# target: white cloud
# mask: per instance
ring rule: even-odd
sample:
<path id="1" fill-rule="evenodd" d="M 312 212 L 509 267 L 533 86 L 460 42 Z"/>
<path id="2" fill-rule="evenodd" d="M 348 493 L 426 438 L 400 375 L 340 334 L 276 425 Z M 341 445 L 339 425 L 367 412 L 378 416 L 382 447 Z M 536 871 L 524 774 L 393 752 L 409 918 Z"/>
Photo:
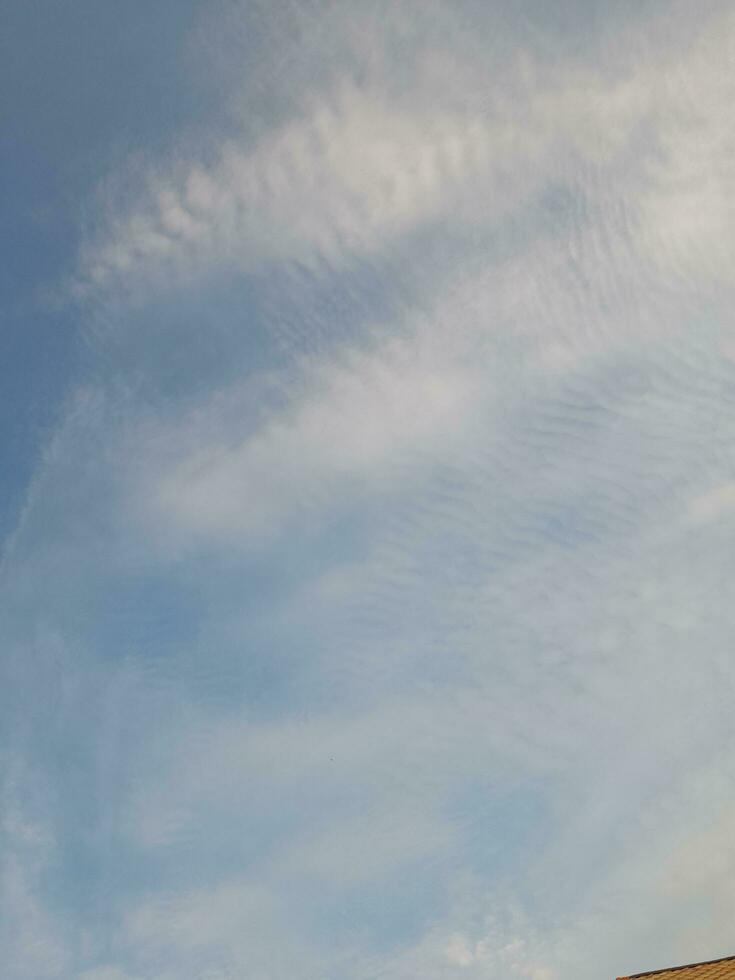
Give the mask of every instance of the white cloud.
<path id="1" fill-rule="evenodd" d="M 76 980 L 138 980 L 116 966 L 103 966 L 84 971 L 76 976 Z"/>
<path id="2" fill-rule="evenodd" d="M 735 484 L 729 482 L 695 498 L 690 505 L 690 514 L 692 519 L 699 524 L 725 518 L 735 509 Z"/>
<path id="3" fill-rule="evenodd" d="M 560 182 L 570 170 L 590 171 L 589 185 L 570 187 L 586 216 L 561 236 L 541 224 L 522 253 L 496 266 L 448 251 L 427 290 L 428 321 L 419 327 L 387 323 L 378 342 L 361 340 L 350 354 L 332 350 L 319 362 L 289 364 L 282 387 L 294 388 L 271 413 L 249 403 L 240 419 L 225 419 L 220 391 L 203 414 L 155 433 L 154 444 L 169 441 L 180 450 L 167 453 L 165 466 L 151 465 L 143 488 L 156 523 L 222 539 L 263 538 L 299 519 L 421 477 L 420 458 L 430 464 L 475 417 L 490 423 L 499 356 L 524 380 L 576 370 L 582 358 L 590 359 L 679 330 L 678 311 L 665 312 L 669 288 L 709 289 L 730 241 L 722 225 L 729 197 L 723 119 L 729 111 L 729 74 L 718 71 L 727 47 L 716 43 L 724 24 L 715 18 L 686 55 L 650 44 L 650 62 L 599 72 L 587 66 L 551 70 L 519 62 L 480 108 L 458 114 L 455 95 L 431 108 L 420 88 L 390 102 L 376 79 L 319 96 L 312 112 L 261 135 L 256 147 L 229 142 L 214 153 L 216 163 L 165 178 L 139 216 L 125 218 L 93 251 L 100 281 L 109 277 L 116 261 L 98 258 L 106 249 L 124 257 L 126 290 L 144 276 L 169 275 L 150 249 L 164 248 L 178 274 L 197 275 L 222 264 L 308 258 L 320 251 L 336 264 L 442 212 L 449 226 L 493 228 L 501 212 L 513 211 L 529 194 Z M 681 162 L 686 158 L 686 186 L 714 196 L 706 208 L 682 198 Z M 702 109 L 681 100 L 690 83 L 713 94 Z M 482 66 L 469 64 L 469 76 L 482 88 Z M 512 391 L 505 385 L 499 411 L 508 413 Z M 682 247 L 697 265 L 681 269 Z M 690 230 L 672 228 L 681 218 Z"/>
<path id="4" fill-rule="evenodd" d="M 213 140 L 204 163 L 178 163 L 150 178 L 134 203 L 115 209 L 88 244 L 82 257 L 79 281 L 81 293 L 122 295 L 184 283 L 230 266 L 251 271 L 273 262 L 295 262 L 313 270 L 339 268 L 354 258 L 369 257 L 401 237 L 441 219 L 456 231 L 488 229 L 550 183 L 563 182 L 573 168 L 620 168 L 626 182 L 632 143 L 641 125 L 657 127 L 661 114 L 670 111 L 672 97 L 662 90 L 660 71 L 646 67 L 606 75 L 585 63 L 555 67 L 533 62 L 523 54 L 490 66 L 459 18 L 447 17 L 456 49 L 444 71 L 436 40 L 416 38 L 409 58 L 418 66 L 410 82 L 398 88 L 392 75 L 397 67 L 386 55 L 393 43 L 387 28 L 368 27 L 367 49 L 318 92 L 291 92 L 290 110 L 273 129 Z M 331 53 L 319 48 L 355 25 L 334 26 L 317 44 L 312 57 L 328 59 Z"/>
<path id="5" fill-rule="evenodd" d="M 306 121 L 297 120 L 265 138 L 252 152 L 233 143 L 221 147 L 214 168 L 195 167 L 177 184 L 174 177 L 150 189 L 151 198 L 140 212 L 120 219 L 102 242 L 90 247 L 82 276 L 98 289 L 119 278 L 144 280 L 172 276 L 175 282 L 225 263 L 252 269 L 267 261 L 290 260 L 309 264 L 341 262 L 350 255 L 372 251 L 383 241 L 441 213 L 457 194 L 462 181 L 487 171 L 492 135 L 482 120 L 412 114 L 349 87 L 337 92 Z"/>
<path id="6" fill-rule="evenodd" d="M 706 22 L 696 35 L 683 63 L 672 65 L 658 83 L 663 92 L 656 128 L 657 152 L 646 168 L 648 180 L 641 196 L 639 242 L 645 259 L 665 274 L 670 288 L 679 291 L 729 284 L 735 255 L 730 230 L 734 219 L 735 183 L 735 141 L 733 137 L 735 82 L 732 41 L 734 21 L 730 12 Z"/>
<path id="7" fill-rule="evenodd" d="M 174 895 L 167 899 L 156 899 L 140 905 L 128 917 L 125 924 L 125 932 L 133 947 L 138 951 L 157 947 L 195 950 L 201 947 L 216 947 L 237 937 L 245 947 L 248 942 L 248 933 L 257 934 L 257 922 L 268 914 L 269 896 L 246 884 L 220 884 L 215 888 L 183 895 Z"/>
<path id="8" fill-rule="evenodd" d="M 436 860 L 450 851 L 455 838 L 451 826 L 419 808 L 394 807 L 386 810 L 376 806 L 364 815 L 327 825 L 317 833 L 297 841 L 281 855 L 277 863 L 287 875 L 304 875 L 333 884 L 350 887 L 381 878 L 403 868 L 409 874 L 412 867 L 429 858 Z"/>
<path id="9" fill-rule="evenodd" d="M 156 517 L 175 522 L 178 527 L 218 535 L 267 535 L 283 522 L 316 507 L 338 507 L 346 493 L 353 499 L 395 484 L 407 455 L 417 458 L 454 438 L 466 418 L 478 380 L 471 368 L 458 357 L 453 339 L 430 336 L 406 341 L 391 340 L 372 353 L 353 353 L 331 365 L 306 366 L 299 384 L 300 391 L 290 396 L 288 404 L 246 438 L 219 428 L 217 445 L 205 431 L 204 444 L 195 442 L 199 420 L 195 418 L 191 435 L 177 433 L 176 442 L 184 445 L 184 458 L 156 477 L 158 484 L 149 490 Z M 221 406 L 215 401 L 210 410 L 217 414 Z"/>

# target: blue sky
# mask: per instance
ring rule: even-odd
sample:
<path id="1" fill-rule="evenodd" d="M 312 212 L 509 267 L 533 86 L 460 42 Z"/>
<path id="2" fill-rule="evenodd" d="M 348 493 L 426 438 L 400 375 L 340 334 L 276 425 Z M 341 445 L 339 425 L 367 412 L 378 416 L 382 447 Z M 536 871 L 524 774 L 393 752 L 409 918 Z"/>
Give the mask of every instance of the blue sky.
<path id="1" fill-rule="evenodd" d="M 396 2 L 155 2 L 133 6 L 98 2 L 3 4 L 2 262 L 0 665 L 0 973 L 9 980 L 584 980 L 733 953 L 735 776 L 733 628 L 735 437 L 733 13 L 728 4 Z"/>

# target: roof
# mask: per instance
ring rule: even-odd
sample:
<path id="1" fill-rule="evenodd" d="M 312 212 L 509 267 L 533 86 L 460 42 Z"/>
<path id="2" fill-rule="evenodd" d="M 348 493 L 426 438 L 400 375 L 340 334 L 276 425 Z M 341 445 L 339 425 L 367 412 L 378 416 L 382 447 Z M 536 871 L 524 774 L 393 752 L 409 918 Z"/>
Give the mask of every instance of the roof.
<path id="1" fill-rule="evenodd" d="M 670 976 L 675 980 L 735 980 L 735 955 L 718 959 L 634 974 L 629 977 L 621 977 L 616 980 L 637 980 L 637 978 L 656 978 L 656 980 L 667 980 Z"/>

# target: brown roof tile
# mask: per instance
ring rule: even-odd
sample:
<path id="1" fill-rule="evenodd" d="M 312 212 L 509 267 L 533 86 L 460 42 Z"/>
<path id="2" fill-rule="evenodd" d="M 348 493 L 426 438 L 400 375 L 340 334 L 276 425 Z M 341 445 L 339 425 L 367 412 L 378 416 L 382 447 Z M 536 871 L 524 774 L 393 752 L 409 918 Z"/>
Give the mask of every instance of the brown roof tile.
<path id="1" fill-rule="evenodd" d="M 637 980 L 650 977 L 656 980 L 666 980 L 670 977 L 674 980 L 735 980 L 735 956 L 731 956 L 714 960 L 634 974 L 629 977 L 621 977 L 616 980 Z"/>

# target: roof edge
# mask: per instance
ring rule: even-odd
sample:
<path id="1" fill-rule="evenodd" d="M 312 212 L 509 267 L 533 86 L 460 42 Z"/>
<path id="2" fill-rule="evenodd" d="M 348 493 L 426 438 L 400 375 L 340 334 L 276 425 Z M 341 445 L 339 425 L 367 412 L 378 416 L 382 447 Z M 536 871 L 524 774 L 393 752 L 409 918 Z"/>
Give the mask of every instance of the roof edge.
<path id="1" fill-rule="evenodd" d="M 638 980 L 638 978 L 653 976 L 663 973 L 667 973 L 704 966 L 735 960 L 735 955 L 728 955 L 730 956 L 721 957 L 705 961 L 696 962 L 642 972 L 623 977 L 616 978 L 616 980 Z"/>

